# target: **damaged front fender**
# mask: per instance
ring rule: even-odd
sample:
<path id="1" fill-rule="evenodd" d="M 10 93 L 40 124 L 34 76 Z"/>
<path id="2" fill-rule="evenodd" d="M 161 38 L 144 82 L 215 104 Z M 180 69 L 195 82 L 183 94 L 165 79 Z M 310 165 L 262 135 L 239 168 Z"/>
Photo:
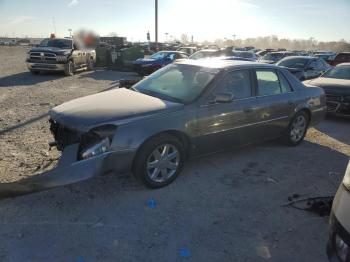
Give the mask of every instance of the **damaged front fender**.
<path id="1" fill-rule="evenodd" d="M 0 184 L 0 198 L 6 198 L 40 191 L 52 188 L 71 184 L 91 178 L 114 170 L 127 171 L 132 161 L 133 152 L 107 152 L 98 156 L 90 158 L 85 160 L 77 161 L 77 156 L 79 148 L 79 144 L 74 144 L 66 147 L 63 152 L 61 158 L 58 163 L 57 167 L 47 172 L 42 173 L 29 178 L 14 182 Z"/>

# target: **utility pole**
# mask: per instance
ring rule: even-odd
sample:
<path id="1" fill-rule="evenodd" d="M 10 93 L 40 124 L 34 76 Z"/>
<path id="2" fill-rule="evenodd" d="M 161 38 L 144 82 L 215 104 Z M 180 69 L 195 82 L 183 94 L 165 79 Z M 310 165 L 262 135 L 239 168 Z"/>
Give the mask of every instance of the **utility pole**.
<path id="1" fill-rule="evenodd" d="M 158 0 L 155 0 L 155 45 L 158 52 Z"/>

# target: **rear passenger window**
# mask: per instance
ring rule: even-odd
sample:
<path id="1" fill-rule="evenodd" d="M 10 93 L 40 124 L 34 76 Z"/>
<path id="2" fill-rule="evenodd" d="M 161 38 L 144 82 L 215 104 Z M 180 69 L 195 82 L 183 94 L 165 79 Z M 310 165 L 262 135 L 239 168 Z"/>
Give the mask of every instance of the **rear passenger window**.
<path id="1" fill-rule="evenodd" d="M 258 95 L 262 96 L 264 95 L 268 95 L 281 94 L 281 89 L 278 77 L 275 72 L 267 70 L 257 70 L 256 73 L 258 85 Z"/>
<path id="2" fill-rule="evenodd" d="M 282 93 L 287 93 L 292 91 L 292 89 L 289 83 L 285 77 L 281 72 L 278 72 L 278 76 L 280 80 L 281 90 L 282 88 Z"/>
<path id="3" fill-rule="evenodd" d="M 241 99 L 251 97 L 252 93 L 251 91 L 251 87 L 250 74 L 248 70 L 241 70 L 237 71 L 229 72 L 224 78 L 217 90 L 218 93 L 222 92 L 227 93 L 232 93 L 235 100 L 236 99 Z"/>

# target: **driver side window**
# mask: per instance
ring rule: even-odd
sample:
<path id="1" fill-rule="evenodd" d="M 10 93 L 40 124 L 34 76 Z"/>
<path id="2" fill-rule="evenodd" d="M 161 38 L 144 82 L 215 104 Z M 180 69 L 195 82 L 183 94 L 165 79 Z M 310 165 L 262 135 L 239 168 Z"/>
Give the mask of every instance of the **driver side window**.
<path id="1" fill-rule="evenodd" d="M 233 100 L 247 98 L 252 96 L 252 89 L 250 76 L 250 72 L 247 70 L 239 70 L 237 71 L 233 71 L 228 73 L 220 83 L 218 89 L 217 87 L 216 93 L 229 93 L 233 94 Z"/>

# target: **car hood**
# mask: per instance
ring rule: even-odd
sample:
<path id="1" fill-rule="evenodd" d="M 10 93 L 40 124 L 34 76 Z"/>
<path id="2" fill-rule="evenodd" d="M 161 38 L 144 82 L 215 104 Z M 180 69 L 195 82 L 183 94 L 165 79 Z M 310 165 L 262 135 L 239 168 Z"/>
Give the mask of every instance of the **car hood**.
<path id="1" fill-rule="evenodd" d="M 350 80 L 340 79 L 328 78 L 320 77 L 318 78 L 317 78 L 307 82 L 309 84 L 320 87 L 324 89 L 326 93 L 332 94 L 349 95 L 350 95 Z"/>
<path id="2" fill-rule="evenodd" d="M 104 92 L 103 92 L 73 100 L 60 105 L 50 110 L 50 117 L 55 121 L 66 127 L 77 130 L 86 131 L 101 124 L 114 122 L 113 123 L 129 122 L 133 119 L 153 114 L 174 110 L 183 107 L 183 104 L 171 102 L 123 88 L 113 90 Z"/>
<path id="3" fill-rule="evenodd" d="M 53 53 L 57 55 L 63 55 L 70 54 L 72 50 L 70 49 L 64 49 L 52 47 L 37 47 L 30 49 L 30 52 L 48 52 Z"/>

